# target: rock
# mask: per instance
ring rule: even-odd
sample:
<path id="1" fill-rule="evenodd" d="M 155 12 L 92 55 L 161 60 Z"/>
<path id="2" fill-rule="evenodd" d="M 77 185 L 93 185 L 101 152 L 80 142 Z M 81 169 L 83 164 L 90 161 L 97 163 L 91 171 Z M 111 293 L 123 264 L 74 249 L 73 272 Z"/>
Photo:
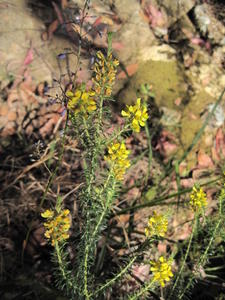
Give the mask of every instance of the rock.
<path id="1" fill-rule="evenodd" d="M 0 107 L 0 116 L 4 116 L 3 117 L 7 115 L 8 113 L 8 107 L 7 103 L 5 103 L 2 101 L 1 100 Z"/>
<path id="2" fill-rule="evenodd" d="M 198 161 L 198 166 L 201 168 L 212 168 L 214 166 L 212 160 L 208 154 L 206 154 L 204 150 L 200 148 L 200 151 L 199 149 L 197 157 Z"/>
<path id="3" fill-rule="evenodd" d="M 139 3 L 135 0 L 114 0 L 114 5 L 116 13 L 123 23 L 124 22 L 131 22 L 134 16 L 135 12 L 139 13 L 140 7 Z"/>
<path id="4" fill-rule="evenodd" d="M 197 21 L 197 23 L 202 34 L 206 37 L 206 35 L 208 31 L 208 27 L 211 22 L 211 21 L 207 13 L 206 7 L 203 3 L 203 5 L 197 5 L 194 10 L 195 17 Z"/>
<path id="5" fill-rule="evenodd" d="M 2 132 L 1 133 L 1 137 L 7 137 L 14 134 L 16 131 L 16 129 L 15 122 L 10 122 L 12 121 L 8 122 L 7 122 Z"/>
<path id="6" fill-rule="evenodd" d="M 150 47 L 146 47 L 146 46 L 140 49 L 139 56 L 139 58 L 143 61 L 151 61 L 149 60 L 156 61 L 161 61 L 168 62 L 174 60 L 176 60 L 176 51 L 171 47 L 168 45 L 164 44 L 162 45 L 154 45 Z"/>
<path id="7" fill-rule="evenodd" d="M 182 41 L 185 39 L 189 39 L 189 40 L 194 36 L 196 32 L 196 28 L 195 27 L 188 16 L 186 15 L 185 15 L 180 19 L 175 23 L 175 24 L 171 26 L 171 31 L 170 36 L 171 34 L 171 39 L 173 39 L 177 41 Z M 174 30 L 174 34 L 173 32 Z"/>
<path id="8" fill-rule="evenodd" d="M 224 41 L 225 32 L 225 28 L 221 22 L 215 17 L 211 7 L 208 3 L 204 3 L 196 6 L 194 10 L 195 19 L 199 29 L 203 36 L 211 41 L 211 43 L 218 45 L 225 45 L 225 39 Z"/>
<path id="9" fill-rule="evenodd" d="M 168 32 L 168 22 L 166 13 L 159 7 L 151 2 L 143 2 L 143 4 L 141 4 L 144 19 L 148 22 L 152 30 L 157 37 L 162 38 L 166 37 Z"/>
<path id="10" fill-rule="evenodd" d="M 225 51 L 225 47 L 219 47 L 212 56 L 211 56 L 200 48 L 197 52 L 196 63 L 197 64 L 190 66 L 189 70 L 186 71 L 186 75 L 193 89 L 197 91 L 201 91 L 203 87 L 207 93 L 214 97 L 219 97 L 219 96 L 224 88 L 225 84 L 225 77 L 224 70 L 222 67 L 222 62 L 224 57 Z"/>
<path id="11" fill-rule="evenodd" d="M 211 128 L 212 129 L 218 128 L 224 124 L 225 118 L 225 108 L 222 107 L 222 105 L 218 105 L 215 111 L 213 116 L 212 117 L 209 121 L 207 126 Z M 205 115 L 204 113 L 204 118 L 206 118 L 207 114 L 212 111 L 213 108 L 215 103 L 212 103 L 207 106 L 207 111 Z"/>
<path id="12" fill-rule="evenodd" d="M 6 116 L 0 116 L 0 130 L 6 126 L 4 125 L 6 125 L 8 120 Z"/>
<path id="13" fill-rule="evenodd" d="M 164 1 L 159 0 L 155 0 L 150 3 L 155 3 L 159 6 L 158 7 L 165 11 L 166 14 L 168 18 L 168 26 L 170 26 L 175 22 L 180 19 L 185 15 L 194 7 L 195 3 L 195 1 L 193 0 L 181 0 L 177 1 L 171 0 L 162 0 Z"/>
<path id="14" fill-rule="evenodd" d="M 164 126 L 177 126 L 175 125 L 179 124 L 181 117 L 181 112 L 178 112 L 177 110 L 166 108 L 168 107 L 161 107 L 161 109 L 163 112 L 163 114 L 160 120 L 160 123 Z"/>
<path id="15" fill-rule="evenodd" d="M 120 18 L 121 18 L 127 21 L 122 24 L 121 28 L 115 35 L 115 40 L 122 43 L 124 45 L 123 49 L 117 52 L 118 58 L 126 65 L 129 61 L 129 63 L 138 63 L 142 60 L 142 56 L 145 55 L 145 51 L 142 49 L 148 49 L 157 43 L 156 39 L 154 35 L 149 28 L 149 25 L 141 17 L 139 12 L 140 8 L 139 4 L 133 0 L 129 2 L 133 2 L 128 4 L 128 2 L 124 0 L 122 1 L 115 1 L 115 6 Z M 126 19 L 124 15 L 126 11 Z"/>
<path id="16" fill-rule="evenodd" d="M 7 116 L 9 121 L 16 121 L 17 117 L 17 115 L 15 111 L 10 111 Z"/>
<path id="17" fill-rule="evenodd" d="M 40 80 L 50 82 L 52 81 L 52 77 L 59 78 L 60 71 L 57 59 L 57 55 L 62 52 L 64 48 L 71 48 L 71 43 L 64 38 L 55 37 L 50 41 L 43 42 L 41 38 L 41 33 L 45 31 L 46 29 L 42 21 L 34 16 L 31 9 L 28 6 L 26 0 L 12 0 L 6 2 L 9 4 L 0 8 L 0 27 L 2 28 L 0 36 L 0 42 L 1 46 L 0 53 L 0 60 L 5 63 L 0 65 L 0 81 L 2 82 L 2 86 L 6 86 L 14 78 L 21 78 L 26 67 L 32 76 L 32 80 L 36 83 L 40 83 Z M 33 60 L 26 65 L 27 59 L 27 54 L 29 49 L 33 49 L 32 52 Z M 71 65 L 75 65 L 76 61 L 75 55 L 70 56 Z M 62 73 L 66 70 L 65 62 L 62 66 Z"/>

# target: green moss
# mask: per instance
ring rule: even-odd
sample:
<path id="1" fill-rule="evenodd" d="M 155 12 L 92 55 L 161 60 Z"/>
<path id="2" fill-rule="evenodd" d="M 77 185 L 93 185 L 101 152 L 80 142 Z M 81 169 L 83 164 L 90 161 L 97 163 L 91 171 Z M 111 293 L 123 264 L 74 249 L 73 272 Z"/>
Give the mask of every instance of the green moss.
<path id="1" fill-rule="evenodd" d="M 186 106 L 183 112 L 183 116 L 181 122 L 181 132 L 180 137 L 183 148 L 186 149 L 191 143 L 194 137 L 201 127 L 202 125 L 201 113 L 205 110 L 208 104 L 214 102 L 213 98 L 208 94 L 204 91 L 203 90 L 197 94 L 192 98 L 191 98 L 189 102 Z"/>
<path id="2" fill-rule="evenodd" d="M 181 120 L 181 124 L 180 139 L 181 143 L 177 155 L 179 159 L 182 156 L 184 152 L 191 144 L 195 136 L 202 126 L 203 125 L 203 121 L 201 117 L 201 113 L 205 110 L 208 104 L 214 102 L 213 98 L 203 90 L 191 98 L 189 102 L 186 106 L 183 112 L 183 116 Z M 186 159 L 187 165 L 186 169 L 189 170 L 196 166 L 197 162 L 197 157 L 196 153 L 199 148 L 203 148 L 207 152 L 206 146 L 203 142 L 203 135 L 202 137 L 195 146 L 189 154 Z"/>
<path id="3" fill-rule="evenodd" d="M 122 103 L 131 104 L 136 100 L 136 91 L 140 88 L 141 84 L 147 83 L 152 85 L 155 95 L 155 99 L 157 107 L 165 106 L 172 109 L 178 109 L 174 102 L 179 96 L 183 99 L 187 97 L 186 85 L 184 81 L 184 73 L 176 61 L 165 62 L 163 61 L 149 61 L 140 65 L 136 74 L 132 78 L 127 88 L 122 91 L 120 95 L 120 99 Z"/>

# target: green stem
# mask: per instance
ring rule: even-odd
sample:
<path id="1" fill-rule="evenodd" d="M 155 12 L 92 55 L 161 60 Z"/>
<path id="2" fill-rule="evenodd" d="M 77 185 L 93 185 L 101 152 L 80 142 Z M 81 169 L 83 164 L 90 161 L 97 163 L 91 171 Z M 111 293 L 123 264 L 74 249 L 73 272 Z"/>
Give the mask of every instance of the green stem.
<path id="1" fill-rule="evenodd" d="M 130 261 L 125 268 L 124 268 L 113 278 L 106 283 L 100 288 L 95 292 L 94 291 L 93 295 L 100 294 L 98 293 L 110 286 L 122 276 L 123 276 L 132 265 L 136 259 L 138 257 L 134 257 L 134 258 L 130 260 Z"/>
<path id="2" fill-rule="evenodd" d="M 121 129 L 106 142 L 106 146 L 107 145 L 111 144 L 114 140 L 117 140 L 117 138 L 127 131 L 129 130 L 130 126 L 131 125 L 127 124 Z"/>
<path id="3" fill-rule="evenodd" d="M 70 279 L 71 278 L 68 278 L 66 271 L 65 265 L 62 259 L 60 248 L 57 241 L 55 243 L 55 247 L 58 263 L 60 271 L 65 282 L 67 287 L 67 290 L 71 290 L 69 289 L 73 288 L 73 285 Z"/>
<path id="4" fill-rule="evenodd" d="M 104 218 L 105 214 L 107 210 L 106 206 L 102 213 L 96 226 L 94 231 L 87 244 L 86 245 L 85 250 L 84 267 L 84 294 L 88 300 L 89 298 L 90 300 L 90 296 L 88 290 L 88 264 L 89 252 L 91 245 L 92 247 L 92 242 L 94 239 Z"/>
<path id="5" fill-rule="evenodd" d="M 179 165 L 177 161 L 175 163 L 175 167 L 176 179 L 177 189 L 178 193 L 179 193 L 181 189 L 180 178 L 179 169 Z M 180 193 L 178 196 L 177 207 L 177 212 L 179 207 L 180 201 Z"/>
<path id="6" fill-rule="evenodd" d="M 225 269 L 225 265 L 220 265 L 222 266 L 213 267 L 205 268 L 204 271 L 209 272 L 216 271 L 220 270 Z"/>
<path id="7" fill-rule="evenodd" d="M 99 132 L 100 127 L 102 124 L 103 109 L 104 97 L 102 94 L 100 97 L 100 101 L 99 116 L 99 121 L 98 125 L 99 123 L 98 131 L 96 132 Z"/>
<path id="8" fill-rule="evenodd" d="M 190 235 L 188 246 L 186 251 L 185 256 L 180 269 L 175 282 L 169 296 L 168 300 L 170 299 L 173 294 L 173 292 L 175 289 L 179 281 L 181 275 L 185 266 L 187 258 L 189 254 L 192 241 L 195 231 L 197 227 L 197 222 L 198 220 L 196 214 L 195 217 L 193 226 L 191 236 Z"/>
<path id="9" fill-rule="evenodd" d="M 152 159 L 152 152 L 151 137 L 148 126 L 146 123 L 145 128 L 146 134 L 148 142 L 148 157 L 149 155 L 148 162 L 148 168 L 147 173 L 145 179 L 145 184 L 147 185 L 150 174 L 151 165 Z"/>
<path id="10" fill-rule="evenodd" d="M 204 266 L 206 259 L 206 258 L 208 255 L 208 253 L 214 240 L 215 235 L 222 221 L 221 219 L 220 219 L 217 224 L 215 228 L 214 229 L 212 236 L 206 249 L 204 252 L 204 253 L 200 258 L 196 268 L 196 270 L 198 270 L 200 266 Z M 193 279 L 193 276 L 191 276 L 191 277 L 188 282 L 188 283 L 184 289 L 182 293 L 179 297 L 178 299 L 183 299 L 183 297 L 185 294 L 185 293 L 189 288 Z"/>
<path id="11" fill-rule="evenodd" d="M 222 197 L 219 196 L 219 219 L 215 227 L 209 242 L 208 245 L 203 254 L 200 258 L 197 264 L 197 270 L 201 267 L 199 266 L 204 266 L 209 251 L 215 238 L 215 236 L 223 220 L 222 207 L 222 201 L 223 201 Z M 183 297 L 185 294 L 185 293 L 189 288 L 193 279 L 193 274 L 189 279 L 188 283 L 182 293 L 179 297 L 179 299 L 183 299 Z"/>
<path id="12" fill-rule="evenodd" d="M 101 195 L 102 193 L 103 195 L 106 190 L 107 192 L 109 182 L 111 177 L 112 177 L 113 173 L 114 173 L 113 170 L 113 166 L 112 164 L 108 175 L 106 180 L 105 181 Z M 115 179 L 113 182 L 113 191 L 115 187 Z"/>
<path id="13" fill-rule="evenodd" d="M 88 289 L 88 261 L 90 248 L 92 247 L 92 244 L 95 238 L 104 219 L 109 207 L 110 201 L 113 197 L 116 184 L 115 179 L 109 194 L 108 192 L 106 204 L 104 209 L 102 212 L 96 225 L 94 231 L 91 235 L 89 239 L 86 243 L 84 259 L 84 295 L 85 295 L 87 300 L 91 298 L 90 297 Z"/>
<path id="14" fill-rule="evenodd" d="M 93 152 L 93 156 L 91 160 L 90 166 L 86 166 L 90 168 L 90 175 L 88 179 L 87 177 L 87 192 L 89 196 L 90 199 L 91 196 L 91 191 L 95 177 L 95 170 L 94 165 L 95 167 L 95 161 L 97 158 L 96 159 L 97 154 L 96 153 L 94 154 Z"/>
<path id="15" fill-rule="evenodd" d="M 86 135 L 89 143 L 90 143 L 90 135 L 89 135 L 87 123 L 85 118 L 83 115 L 83 122 Z"/>
<path id="16" fill-rule="evenodd" d="M 87 300 L 90 299 L 88 288 L 88 264 L 89 248 L 89 244 L 88 244 L 85 249 L 85 253 L 84 266 L 84 294 Z"/>
<path id="17" fill-rule="evenodd" d="M 95 171 L 94 167 L 95 163 L 94 163 L 96 159 L 96 150 L 95 148 L 93 155 L 91 159 L 90 166 L 87 162 L 85 158 L 84 159 L 84 163 L 86 171 L 89 167 L 90 168 L 89 175 L 90 176 L 86 177 L 87 186 L 87 190 L 89 197 L 91 193 L 92 183 L 93 185 Z M 89 146 L 90 145 L 92 144 L 90 135 L 88 131 L 88 128 L 87 123 L 85 117 L 83 117 L 83 120 L 84 128 L 87 138 Z M 96 144 L 95 141 L 94 144 Z M 96 140 L 96 135 L 95 138 Z M 85 142 L 84 143 L 85 145 Z"/>
<path id="18" fill-rule="evenodd" d="M 183 194 L 189 193 L 192 189 L 193 188 L 189 188 L 179 191 L 181 192 L 172 193 L 168 195 L 156 198 L 143 204 L 131 206 L 127 208 L 121 210 L 116 213 L 116 215 L 126 214 L 128 212 L 132 210 L 133 211 L 137 211 L 135 210 L 141 209 L 145 207 L 149 207 L 157 205 L 162 202 L 169 199 L 176 197 Z M 209 184 L 214 183 L 222 179 L 220 178 L 222 177 L 216 177 L 218 178 L 205 182 L 205 183 L 200 185 L 200 186 L 204 186 Z"/>
<path id="19" fill-rule="evenodd" d="M 108 44 L 107 55 L 108 58 L 109 56 L 112 52 L 112 37 L 113 33 L 112 32 L 108 32 L 107 40 Z"/>
<path id="20" fill-rule="evenodd" d="M 128 299 L 131 300 L 138 300 L 140 299 L 140 295 L 141 296 L 145 293 L 150 289 L 154 282 L 154 280 L 151 281 L 151 282 L 146 285 L 142 288 L 141 287 L 140 291 Z"/>
<path id="21" fill-rule="evenodd" d="M 86 183 L 87 195 L 89 196 L 86 198 L 91 198 L 91 191 L 92 187 L 95 177 L 95 162 L 97 161 L 99 154 L 98 148 L 96 145 L 96 137 L 95 135 L 95 139 L 92 144 L 96 146 L 92 147 L 91 152 L 89 148 L 88 150 L 88 145 L 85 144 L 85 140 L 84 143 L 85 148 L 87 148 L 85 154 L 83 158 L 85 171 Z M 86 119 L 84 123 L 85 129 L 85 131 L 88 138 L 88 142 L 90 146 L 91 142 L 91 141 L 87 126 L 86 121 Z M 89 156 L 89 150 L 92 155 L 88 162 L 87 160 L 87 156 Z"/>
<path id="22" fill-rule="evenodd" d="M 222 221 L 222 219 L 220 219 L 217 224 L 215 228 L 214 229 L 212 236 L 206 249 L 202 257 L 200 258 L 199 265 L 204 265 L 206 260 L 206 258 L 210 248 L 211 248 L 211 246 L 214 240 L 215 235 Z"/>

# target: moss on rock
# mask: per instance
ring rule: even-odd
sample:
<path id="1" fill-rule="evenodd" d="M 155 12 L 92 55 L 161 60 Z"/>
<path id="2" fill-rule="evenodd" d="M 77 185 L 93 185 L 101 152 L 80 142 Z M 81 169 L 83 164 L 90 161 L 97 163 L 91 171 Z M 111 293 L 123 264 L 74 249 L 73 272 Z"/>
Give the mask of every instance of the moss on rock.
<path id="1" fill-rule="evenodd" d="M 141 84 L 147 83 L 151 85 L 153 90 L 155 94 L 155 100 L 156 104 L 159 108 L 163 106 L 173 109 L 178 109 L 174 102 L 179 96 L 184 100 L 187 96 L 187 89 L 186 84 L 184 80 L 184 73 L 181 67 L 177 63 L 176 61 L 147 61 L 139 66 L 137 73 L 133 76 L 128 85 L 120 94 L 120 103 L 130 104 L 134 102 L 136 98 L 136 91 L 140 88 Z"/>
<path id="2" fill-rule="evenodd" d="M 208 104 L 214 102 L 213 98 L 207 93 L 203 90 L 191 98 L 189 102 L 186 106 L 183 112 L 183 115 L 181 121 L 181 136 L 180 136 L 183 148 L 186 149 L 191 143 L 194 137 L 201 127 L 203 122 L 201 118 L 201 114 L 206 108 Z"/>
<path id="3" fill-rule="evenodd" d="M 209 103 L 215 102 L 209 94 L 202 90 L 191 98 L 189 102 L 183 111 L 183 115 L 181 121 L 181 125 L 180 138 L 181 144 L 179 148 L 179 152 L 176 154 L 179 158 L 183 155 L 184 151 L 190 146 L 195 136 L 202 126 L 203 122 L 201 115 L 204 111 Z M 204 135 L 203 135 L 193 149 L 189 154 L 186 159 L 187 165 L 187 170 L 192 169 L 197 163 L 197 151 L 202 147 L 207 153 L 207 146 L 204 142 Z"/>

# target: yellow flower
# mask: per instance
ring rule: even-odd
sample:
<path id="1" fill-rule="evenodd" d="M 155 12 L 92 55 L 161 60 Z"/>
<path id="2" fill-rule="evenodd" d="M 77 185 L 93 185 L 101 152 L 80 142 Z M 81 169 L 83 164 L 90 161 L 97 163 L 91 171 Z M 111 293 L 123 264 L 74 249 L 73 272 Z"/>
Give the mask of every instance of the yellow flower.
<path id="1" fill-rule="evenodd" d="M 116 179 L 120 180 L 119 181 L 123 180 L 125 173 L 127 168 L 129 168 L 130 164 L 129 160 L 125 159 L 118 159 L 118 161 L 114 164 L 113 169 L 113 171 L 115 175 Z"/>
<path id="2" fill-rule="evenodd" d="M 207 199 L 206 195 L 203 191 L 202 188 L 194 186 L 192 190 L 192 192 L 190 196 L 190 202 L 189 202 L 191 207 L 195 212 L 199 212 L 204 208 L 207 206 Z"/>
<path id="3" fill-rule="evenodd" d="M 163 288 L 165 285 L 165 281 L 170 281 L 170 278 L 173 277 L 173 272 L 172 274 L 171 267 L 172 261 L 170 260 L 166 261 L 166 259 L 162 256 L 161 256 L 158 261 L 150 261 L 151 267 L 150 269 L 153 273 L 153 281 L 154 281 L 158 282 Z"/>
<path id="4" fill-rule="evenodd" d="M 43 213 L 41 213 L 41 216 L 44 218 L 52 218 L 54 214 L 55 213 L 51 210 L 47 210 Z"/>
<path id="5" fill-rule="evenodd" d="M 110 154 L 110 158 L 111 160 L 122 159 L 126 159 L 128 156 L 130 152 L 129 150 L 126 150 L 126 147 L 124 143 L 116 143 L 112 144 L 112 145 L 108 147 L 108 153 Z"/>
<path id="6" fill-rule="evenodd" d="M 110 146 L 108 148 L 108 154 L 109 155 L 105 156 L 105 160 L 109 162 L 111 164 L 112 168 L 112 170 L 117 180 L 119 180 L 119 181 L 123 180 L 126 170 L 130 165 L 130 161 L 127 159 L 130 152 L 130 151 L 126 149 L 126 145 L 123 143 L 115 142 Z"/>
<path id="7" fill-rule="evenodd" d="M 66 216 L 69 215 L 70 211 L 68 209 L 64 209 L 66 210 L 63 210 L 61 214 L 62 216 Z"/>
<path id="8" fill-rule="evenodd" d="M 98 60 L 95 64 L 94 73 L 95 71 L 95 76 L 92 80 L 94 84 L 96 94 L 102 94 L 108 97 L 111 95 L 112 91 L 112 87 L 114 83 L 116 74 L 116 69 L 119 64 L 118 60 L 112 58 L 112 54 L 110 54 L 105 57 L 101 51 L 98 51 L 96 55 L 98 59 Z"/>
<path id="9" fill-rule="evenodd" d="M 127 104 L 127 109 L 126 111 L 122 110 L 121 115 L 122 113 L 122 116 L 129 119 L 130 120 L 132 129 L 136 132 L 140 132 L 140 126 L 144 127 L 147 119 L 148 119 L 149 116 L 148 115 L 146 106 L 142 106 L 141 104 L 141 100 L 142 99 L 138 98 L 136 104 L 132 106 L 133 105 L 128 106 Z"/>
<path id="10" fill-rule="evenodd" d="M 164 237 L 167 230 L 168 224 L 168 220 L 166 216 L 161 214 L 157 214 L 154 210 L 153 215 L 153 216 L 149 218 L 148 225 L 145 229 L 145 233 L 147 237 L 158 236 Z"/>
<path id="11" fill-rule="evenodd" d="M 41 217 L 49 219 L 44 224 L 45 229 L 46 229 L 44 236 L 51 241 L 52 246 L 54 246 L 56 242 L 60 242 L 64 241 L 69 238 L 69 234 L 68 233 L 70 226 L 69 210 L 65 209 L 58 213 L 54 211 L 50 210 L 46 210 L 45 212 L 40 215 L 43 216 Z"/>
<path id="12" fill-rule="evenodd" d="M 80 114 L 87 116 L 87 113 L 91 113 L 92 111 L 96 110 L 96 103 L 94 98 L 92 97 L 96 94 L 95 93 L 94 91 L 83 91 L 82 89 L 78 89 L 73 93 L 72 91 L 68 91 L 66 92 L 66 96 L 69 98 L 68 103 L 68 109 L 74 112 L 75 115 Z"/>

